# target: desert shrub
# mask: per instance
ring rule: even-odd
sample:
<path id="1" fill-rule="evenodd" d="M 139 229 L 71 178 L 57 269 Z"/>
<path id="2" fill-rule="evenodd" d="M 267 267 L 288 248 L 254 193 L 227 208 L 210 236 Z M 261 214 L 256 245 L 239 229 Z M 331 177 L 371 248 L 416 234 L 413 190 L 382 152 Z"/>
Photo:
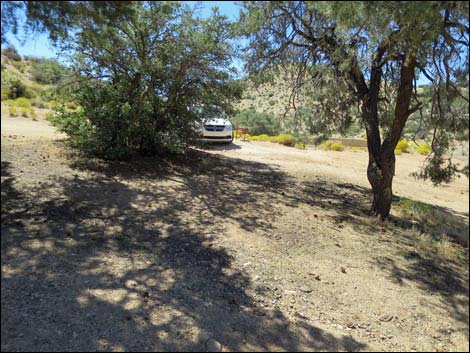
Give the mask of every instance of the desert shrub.
<path id="1" fill-rule="evenodd" d="M 333 142 L 328 140 L 323 142 L 322 143 L 321 145 L 324 150 L 331 150 L 331 147 L 333 143 Z"/>
<path id="2" fill-rule="evenodd" d="M 45 109 L 49 108 L 49 105 L 47 103 L 40 100 L 34 100 L 31 104 L 36 107 L 40 109 Z"/>
<path id="3" fill-rule="evenodd" d="M 1 100 L 3 101 L 9 99 L 10 91 L 9 87 L 2 87 L 1 90 Z"/>
<path id="4" fill-rule="evenodd" d="M 6 56 L 9 59 L 13 61 L 20 61 L 22 60 L 21 56 L 17 51 L 15 47 L 11 46 L 8 46 L 2 50 L 2 55 Z"/>
<path id="5" fill-rule="evenodd" d="M 270 100 L 269 103 L 270 106 L 274 106 L 276 103 L 276 101 L 274 100 Z"/>
<path id="6" fill-rule="evenodd" d="M 35 119 L 37 118 L 37 115 L 35 110 L 32 106 L 30 109 L 29 107 L 29 113 L 32 118 Z"/>
<path id="7" fill-rule="evenodd" d="M 15 117 L 18 115 L 17 108 L 14 106 L 10 106 L 8 107 L 9 115 Z"/>
<path id="8" fill-rule="evenodd" d="M 21 97 L 14 100 L 14 104 L 19 107 L 28 108 L 31 106 L 30 100 L 26 98 L 22 97 Z"/>
<path id="9" fill-rule="evenodd" d="M 336 151 L 342 151 L 344 150 L 344 146 L 340 143 L 333 143 L 331 146 L 331 150 Z"/>
<path id="10" fill-rule="evenodd" d="M 417 152 L 422 155 L 428 155 L 431 151 L 431 146 L 430 146 L 426 143 L 421 143 L 423 144 L 419 144 L 416 149 Z"/>
<path id="11" fill-rule="evenodd" d="M 259 135 L 253 135 L 249 137 L 249 140 L 254 141 L 269 141 L 273 138 L 272 137 L 267 135 L 268 134 L 263 134 Z"/>
<path id="12" fill-rule="evenodd" d="M 264 134 L 271 135 L 275 135 L 279 133 L 280 127 L 274 116 L 272 114 L 261 112 L 257 112 L 253 105 L 250 109 L 246 109 L 239 112 L 233 117 L 233 121 L 235 122 L 236 126 L 248 128 L 251 135 L 259 135 Z"/>
<path id="13" fill-rule="evenodd" d="M 72 110 L 76 110 L 78 106 L 77 105 L 75 102 L 67 102 L 66 105 L 67 108 Z"/>
<path id="14" fill-rule="evenodd" d="M 24 107 L 25 108 L 21 108 L 20 113 L 21 111 L 21 116 L 25 117 L 29 117 L 29 109 Z"/>
<path id="15" fill-rule="evenodd" d="M 296 143 L 294 147 L 297 149 L 301 149 L 304 150 L 306 148 L 304 143 Z"/>
<path id="16" fill-rule="evenodd" d="M 293 146 L 295 142 L 295 138 L 293 135 L 287 134 L 282 134 L 280 135 L 275 137 L 275 142 L 288 146 Z"/>
<path id="17" fill-rule="evenodd" d="M 351 147 L 351 151 L 355 152 L 359 151 L 359 148 L 357 147 Z"/>
<path id="18" fill-rule="evenodd" d="M 396 154 L 394 155 L 402 155 L 403 154 L 403 150 L 399 149 L 395 149 L 394 153 Z"/>
<path id="19" fill-rule="evenodd" d="M 64 77 L 66 72 L 66 68 L 64 67 L 54 59 L 41 59 L 41 60 L 33 62 L 32 70 L 31 71 L 33 79 L 37 82 L 43 84 L 56 84 Z"/>
<path id="20" fill-rule="evenodd" d="M 397 144 L 396 148 L 395 149 L 395 154 L 398 151 L 405 153 L 408 153 L 409 151 L 409 147 L 410 147 L 407 141 L 405 140 L 400 140 Z"/>
<path id="21" fill-rule="evenodd" d="M 23 61 L 14 61 L 12 64 L 16 69 L 22 73 L 24 73 L 26 68 L 26 63 Z"/>
<path id="22" fill-rule="evenodd" d="M 8 94 L 8 98 L 13 99 L 25 96 L 27 90 L 26 86 L 19 78 L 12 76 L 5 84 L 5 88 L 9 89 Z M 3 81 L 2 83 L 2 87 L 4 85 Z"/>

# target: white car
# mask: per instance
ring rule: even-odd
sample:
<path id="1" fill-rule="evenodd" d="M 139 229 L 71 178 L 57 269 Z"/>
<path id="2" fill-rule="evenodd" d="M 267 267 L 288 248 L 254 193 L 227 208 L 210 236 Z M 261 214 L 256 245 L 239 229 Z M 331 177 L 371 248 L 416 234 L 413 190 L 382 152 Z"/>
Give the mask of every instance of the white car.
<path id="1" fill-rule="evenodd" d="M 226 118 L 214 118 L 206 120 L 203 124 L 201 124 L 199 129 L 202 133 L 202 141 L 207 142 L 219 142 L 232 143 L 233 139 L 233 128 L 231 122 Z"/>

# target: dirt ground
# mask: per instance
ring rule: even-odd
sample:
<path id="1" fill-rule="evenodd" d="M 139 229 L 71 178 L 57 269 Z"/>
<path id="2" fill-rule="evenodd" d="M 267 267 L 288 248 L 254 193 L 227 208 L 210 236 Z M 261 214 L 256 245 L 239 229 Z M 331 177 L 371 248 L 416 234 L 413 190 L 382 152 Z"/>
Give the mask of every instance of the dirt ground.
<path id="1" fill-rule="evenodd" d="M 236 141 L 234 145 L 213 146 L 167 162 L 152 158 L 110 163 L 83 159 L 68 148 L 62 137 L 43 121 L 2 117 L 1 165 L 2 195 L 1 251 L 2 257 L 1 312 L 1 351 L 414 351 L 469 351 L 468 255 L 443 262 L 430 257 L 415 247 L 419 233 L 396 222 L 380 222 L 367 216 L 371 201 L 365 172 L 366 152 L 334 152 L 309 149 L 304 151 L 269 143 Z M 408 176 L 424 161 L 420 155 L 399 155 L 393 193 L 439 206 L 468 228 L 469 179 L 461 178 L 445 186 L 436 187 Z"/>

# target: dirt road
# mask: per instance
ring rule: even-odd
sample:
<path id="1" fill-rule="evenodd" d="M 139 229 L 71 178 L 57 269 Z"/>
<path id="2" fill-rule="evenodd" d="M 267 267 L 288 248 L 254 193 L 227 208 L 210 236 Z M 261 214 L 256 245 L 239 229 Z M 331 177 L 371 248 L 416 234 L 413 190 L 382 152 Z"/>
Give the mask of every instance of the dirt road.
<path id="1" fill-rule="evenodd" d="M 32 350 L 51 351 L 192 351 L 211 350 L 238 351 L 427 351 L 468 350 L 468 254 L 443 261 L 419 246 L 419 232 L 390 222 L 380 222 L 367 216 L 370 199 L 365 172 L 366 152 L 328 152 L 312 149 L 302 151 L 269 143 L 237 142 L 231 146 L 214 146 L 170 162 L 147 158 L 126 162 L 105 163 L 97 160 L 86 160 L 71 152 L 45 122 L 22 121 L 21 125 L 2 116 L 2 242 L 1 341 L 2 351 Z M 439 205 L 468 224 L 468 179 L 460 179 L 445 187 L 436 187 L 408 176 L 423 161 L 420 155 L 398 155 L 394 192 L 400 196 Z"/>

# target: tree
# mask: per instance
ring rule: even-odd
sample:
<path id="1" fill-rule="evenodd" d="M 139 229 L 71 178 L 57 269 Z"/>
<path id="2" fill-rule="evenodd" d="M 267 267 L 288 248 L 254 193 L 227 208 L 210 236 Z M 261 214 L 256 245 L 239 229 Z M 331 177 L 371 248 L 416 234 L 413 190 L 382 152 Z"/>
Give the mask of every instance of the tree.
<path id="1" fill-rule="evenodd" d="M 25 36 L 34 33 L 47 33 L 52 42 L 56 43 L 68 38 L 81 23 L 84 20 L 93 20 L 96 24 L 119 20 L 124 15 L 131 11 L 131 1 L 2 1 L 1 8 L 1 44 L 8 44 L 7 34 L 10 33 L 17 35 L 21 27 Z"/>
<path id="2" fill-rule="evenodd" d="M 451 1 L 403 2 L 324 2 L 282 1 L 278 2 L 244 2 L 240 23 L 242 32 L 249 40 L 247 51 L 248 69 L 252 74 L 284 69 L 292 75 L 292 105 L 300 94 L 307 95 L 319 87 L 325 91 L 319 105 L 310 104 L 312 108 L 321 111 L 316 122 L 311 122 L 312 126 L 319 122 L 318 126 L 334 125 L 338 128 L 352 122 L 357 111 L 359 122 L 365 127 L 369 153 L 367 174 L 373 193 L 372 214 L 387 218 L 391 209 L 392 195 L 392 183 L 395 170 L 395 149 L 409 116 L 414 113 L 422 112 L 423 106 L 422 97 L 418 96 L 416 86 L 418 75 L 424 75 L 433 85 L 432 107 L 427 118 L 434 128 L 433 153 L 428 166 L 420 176 L 430 177 L 436 182 L 448 180 L 457 169 L 445 156 L 445 151 L 449 144 L 449 133 L 468 128 L 468 40 L 469 34 L 468 3 Z M 457 97 L 465 102 L 467 110 L 466 114 L 454 115 L 452 103 Z M 381 128 L 386 132 L 381 136 Z"/>
<path id="3" fill-rule="evenodd" d="M 188 5 L 174 2 L 140 2 L 131 4 L 126 13 L 121 13 L 119 21 L 110 20 L 106 14 L 101 18 L 83 18 L 70 40 L 63 41 L 62 48 L 70 54 L 71 69 L 77 78 L 70 97 L 82 108 L 75 112 L 63 110 L 53 121 L 83 149 L 106 158 L 117 159 L 126 158 L 134 152 L 152 154 L 181 150 L 195 135 L 196 123 L 202 120 L 197 106 L 217 107 L 224 112 L 230 113 L 232 100 L 241 95 L 240 86 L 232 80 L 233 69 L 231 65 L 233 49 L 229 41 L 232 35 L 230 22 L 216 11 L 208 20 L 199 19 Z"/>

